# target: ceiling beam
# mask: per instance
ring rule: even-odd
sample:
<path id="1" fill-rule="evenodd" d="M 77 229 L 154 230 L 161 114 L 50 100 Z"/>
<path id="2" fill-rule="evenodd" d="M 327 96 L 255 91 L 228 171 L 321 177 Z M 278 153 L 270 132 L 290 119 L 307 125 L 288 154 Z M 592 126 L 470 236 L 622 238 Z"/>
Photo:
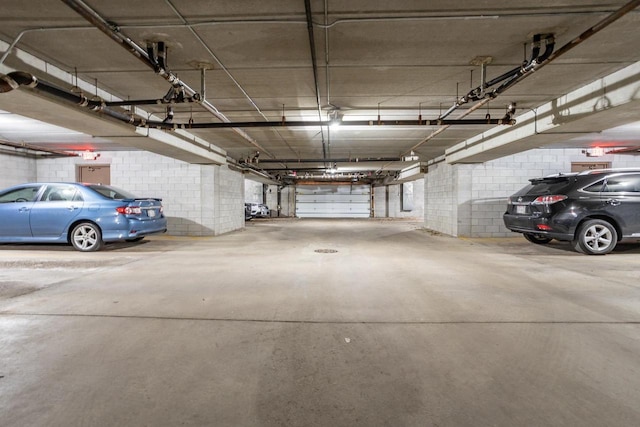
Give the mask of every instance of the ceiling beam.
<path id="1" fill-rule="evenodd" d="M 640 100 L 637 96 L 640 91 L 640 61 L 625 68 L 602 78 L 517 117 L 517 124 L 509 128 L 496 127 L 447 149 L 445 153 L 447 163 L 480 163 L 557 142 L 559 138 L 573 138 L 583 134 L 597 132 L 638 120 L 637 112 L 640 107 Z"/>

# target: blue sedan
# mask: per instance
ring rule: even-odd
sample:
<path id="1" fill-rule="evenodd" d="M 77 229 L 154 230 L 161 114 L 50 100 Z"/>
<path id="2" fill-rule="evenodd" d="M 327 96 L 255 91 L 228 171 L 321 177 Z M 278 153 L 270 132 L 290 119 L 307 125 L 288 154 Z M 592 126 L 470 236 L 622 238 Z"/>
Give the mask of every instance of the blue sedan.
<path id="1" fill-rule="evenodd" d="M 139 241 L 149 234 L 166 232 L 167 221 L 164 215 L 161 199 L 153 198 L 139 198 L 122 190 L 106 185 L 75 183 L 30 183 L 16 186 L 0 191 L 0 243 L 69 243 L 78 251 L 88 252 L 100 250 L 106 242 L 127 241 Z"/>

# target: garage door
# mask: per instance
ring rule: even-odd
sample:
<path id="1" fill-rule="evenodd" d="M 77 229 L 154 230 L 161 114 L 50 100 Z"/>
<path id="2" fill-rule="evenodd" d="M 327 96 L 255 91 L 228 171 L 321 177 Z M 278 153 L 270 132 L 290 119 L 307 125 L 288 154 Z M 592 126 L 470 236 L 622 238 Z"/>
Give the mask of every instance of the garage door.
<path id="1" fill-rule="evenodd" d="M 370 217 L 371 204 L 371 185 L 298 185 L 296 188 L 296 216 L 302 218 L 366 218 Z"/>

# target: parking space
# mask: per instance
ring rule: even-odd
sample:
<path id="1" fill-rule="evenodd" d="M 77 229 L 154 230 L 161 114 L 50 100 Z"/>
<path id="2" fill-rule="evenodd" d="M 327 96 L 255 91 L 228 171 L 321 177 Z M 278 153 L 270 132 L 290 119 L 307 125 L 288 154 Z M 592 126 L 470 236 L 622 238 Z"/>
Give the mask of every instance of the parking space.
<path id="1" fill-rule="evenodd" d="M 565 242 L 536 246 L 519 237 L 500 239 L 458 239 L 425 230 L 419 222 L 383 220 L 265 220 L 248 224 L 244 230 L 211 238 L 153 236 L 139 244 L 111 244 L 102 252 L 80 253 L 63 246 L 0 245 L 0 395 L 0 410 L 7 425 L 55 426 L 72 425 L 364 425 L 637 425 L 640 421 L 636 403 L 640 398 L 640 305 L 640 245 L 622 245 L 607 257 L 576 254 Z"/>

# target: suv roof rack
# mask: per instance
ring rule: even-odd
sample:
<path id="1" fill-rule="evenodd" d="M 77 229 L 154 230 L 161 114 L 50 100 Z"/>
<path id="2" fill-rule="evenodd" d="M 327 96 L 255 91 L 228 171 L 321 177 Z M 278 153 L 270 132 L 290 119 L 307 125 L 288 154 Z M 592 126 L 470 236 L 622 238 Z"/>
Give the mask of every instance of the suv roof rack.
<path id="1" fill-rule="evenodd" d="M 640 172 L 640 168 L 636 167 L 633 167 L 629 168 L 615 168 L 597 169 L 582 171 L 577 174 L 581 176 L 585 175 L 598 174 L 606 173 L 625 172 Z"/>

